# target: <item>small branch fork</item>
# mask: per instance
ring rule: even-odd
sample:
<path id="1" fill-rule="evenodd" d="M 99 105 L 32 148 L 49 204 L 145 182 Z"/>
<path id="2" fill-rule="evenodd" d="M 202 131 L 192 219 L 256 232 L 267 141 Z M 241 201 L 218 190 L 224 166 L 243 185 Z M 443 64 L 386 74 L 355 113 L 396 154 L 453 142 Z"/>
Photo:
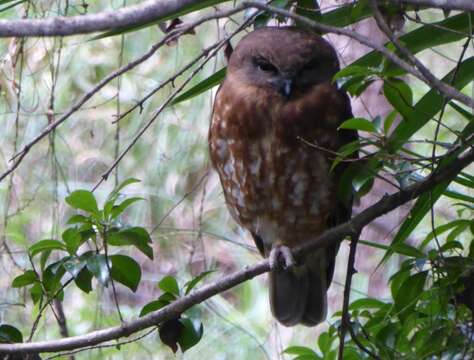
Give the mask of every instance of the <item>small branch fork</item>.
<path id="1" fill-rule="evenodd" d="M 0 354 L 28 354 L 44 352 L 54 352 L 77 349 L 132 335 L 141 330 L 155 326 L 182 313 L 191 307 L 204 301 L 215 295 L 253 278 L 270 270 L 268 258 L 253 265 L 223 277 L 213 283 L 204 286 L 190 294 L 179 299 L 164 308 L 137 319 L 122 323 L 121 325 L 100 330 L 84 335 L 53 340 L 30 343 L 0 344 Z M 314 240 L 303 244 L 293 251 L 295 256 L 329 246 L 342 241 L 345 236 L 359 233 L 364 227 L 375 219 L 395 209 L 413 199 L 430 190 L 437 185 L 451 180 L 461 171 L 474 161 L 474 146 L 454 160 L 449 165 L 437 170 L 424 180 L 392 195 L 386 195 L 376 203 L 348 221 L 329 230 Z M 353 256 L 355 255 L 356 241 L 353 241 Z"/>

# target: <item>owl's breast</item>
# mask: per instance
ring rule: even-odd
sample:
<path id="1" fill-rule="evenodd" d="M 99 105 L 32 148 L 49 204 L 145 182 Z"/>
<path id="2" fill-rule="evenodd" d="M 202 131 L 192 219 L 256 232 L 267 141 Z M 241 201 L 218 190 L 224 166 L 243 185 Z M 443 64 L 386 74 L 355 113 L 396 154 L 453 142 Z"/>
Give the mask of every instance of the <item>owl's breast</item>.
<path id="1" fill-rule="evenodd" d="M 220 177 L 228 207 L 233 217 L 242 225 L 258 235 L 261 231 L 278 233 L 280 240 L 298 241 L 299 235 L 306 239 L 308 233 L 320 233 L 327 227 L 328 219 L 337 208 L 336 182 L 329 170 L 330 166 L 329 152 L 321 150 L 320 142 L 332 150 L 338 146 L 337 124 L 336 113 L 311 111 L 305 103 L 295 101 L 289 105 L 276 101 L 269 106 L 258 104 L 258 100 L 238 104 L 238 101 L 230 101 L 221 92 L 216 101 L 209 136 L 211 159 Z M 311 146 L 315 142 L 319 146 Z"/>

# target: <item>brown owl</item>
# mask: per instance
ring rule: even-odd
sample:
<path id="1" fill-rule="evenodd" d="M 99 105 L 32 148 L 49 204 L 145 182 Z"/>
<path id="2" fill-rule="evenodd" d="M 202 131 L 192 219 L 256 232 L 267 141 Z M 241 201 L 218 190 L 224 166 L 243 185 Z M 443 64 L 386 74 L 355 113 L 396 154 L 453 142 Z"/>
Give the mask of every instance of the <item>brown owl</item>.
<path id="1" fill-rule="evenodd" d="M 277 28 L 269 27 L 254 31 L 243 38 L 230 56 L 226 77 L 217 94 L 209 133 L 210 155 L 222 183 L 226 202 L 232 217 L 251 233 L 261 254 L 269 258 L 273 269 L 270 274 L 270 302 L 272 311 L 277 320 L 288 327 L 297 324 L 313 326 L 325 319 L 327 308 L 327 290 L 332 279 L 338 245 L 332 246 L 304 256 L 296 262 L 292 258 L 290 249 L 319 235 L 330 227 L 347 220 L 351 213 L 351 206 L 340 202 L 337 195 L 338 181 L 345 166 L 344 162 L 331 172 L 333 154 L 343 145 L 357 139 L 357 133 L 337 128 L 343 121 L 352 117 L 349 97 L 332 82 L 333 75 L 340 69 L 334 48 L 319 35 L 292 27 Z"/>

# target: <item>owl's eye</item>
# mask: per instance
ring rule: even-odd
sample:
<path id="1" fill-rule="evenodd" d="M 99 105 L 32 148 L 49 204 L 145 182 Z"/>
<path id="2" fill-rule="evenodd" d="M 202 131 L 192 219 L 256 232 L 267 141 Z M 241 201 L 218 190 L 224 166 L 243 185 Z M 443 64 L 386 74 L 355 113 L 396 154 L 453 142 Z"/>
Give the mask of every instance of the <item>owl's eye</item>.
<path id="1" fill-rule="evenodd" d="M 318 60 L 313 60 L 307 63 L 303 66 L 303 70 L 313 70 L 317 68 L 320 63 Z"/>
<path id="2" fill-rule="evenodd" d="M 255 61 L 255 62 L 258 69 L 264 72 L 273 73 L 277 73 L 278 71 L 278 69 L 273 65 L 267 61 L 262 59 L 259 59 Z"/>

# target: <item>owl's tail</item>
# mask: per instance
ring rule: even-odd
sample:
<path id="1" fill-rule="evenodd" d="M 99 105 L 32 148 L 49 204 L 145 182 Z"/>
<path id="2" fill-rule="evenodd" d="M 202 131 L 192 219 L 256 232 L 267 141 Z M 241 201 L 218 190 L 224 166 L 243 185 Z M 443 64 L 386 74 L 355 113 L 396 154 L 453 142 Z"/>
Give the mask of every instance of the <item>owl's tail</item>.
<path id="1" fill-rule="evenodd" d="M 302 324 L 308 326 L 314 326 L 321 322 L 326 318 L 327 308 L 327 297 L 326 293 L 330 280 L 328 276 L 328 264 L 326 255 L 324 251 L 318 251 L 317 253 L 309 255 L 304 259 L 303 264 L 299 265 L 287 270 L 279 270 L 270 272 L 269 278 L 270 282 L 270 303 L 272 312 L 275 318 L 281 323 L 286 326 L 292 326 L 298 324 Z"/>

